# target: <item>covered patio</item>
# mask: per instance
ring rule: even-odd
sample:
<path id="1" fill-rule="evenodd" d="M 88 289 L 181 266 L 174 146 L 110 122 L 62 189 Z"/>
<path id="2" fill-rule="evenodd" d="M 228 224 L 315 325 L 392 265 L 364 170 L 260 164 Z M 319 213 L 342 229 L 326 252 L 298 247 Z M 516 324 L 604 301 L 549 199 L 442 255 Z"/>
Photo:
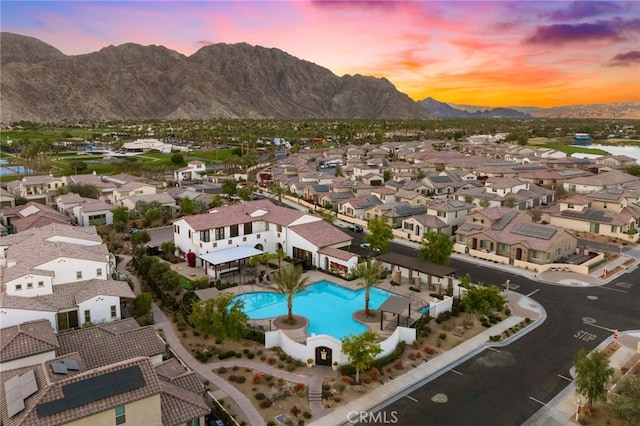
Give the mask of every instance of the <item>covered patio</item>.
<path id="1" fill-rule="evenodd" d="M 403 296 L 391 295 L 376 309 L 381 312 L 380 321 L 380 330 L 384 329 L 383 325 L 384 321 L 384 313 L 387 312 L 395 314 L 397 318 L 397 326 L 400 326 L 400 322 L 401 316 L 406 314 L 406 326 L 410 326 L 411 314 L 411 299 Z"/>
<path id="2" fill-rule="evenodd" d="M 211 276 L 215 279 L 222 279 L 236 275 L 240 275 L 241 271 L 247 264 L 247 260 L 256 255 L 263 254 L 263 251 L 257 249 L 249 246 L 239 246 L 204 254 L 199 256 L 203 263 L 206 274 Z"/>
<path id="3" fill-rule="evenodd" d="M 427 281 L 429 288 L 440 292 L 442 284 L 439 280 L 447 278 L 447 284 L 453 284 L 453 278 L 455 277 L 456 269 L 448 266 L 435 264 L 415 258 L 395 253 L 386 253 L 381 255 L 377 256 L 377 260 L 385 264 L 390 265 L 392 274 L 392 280 L 398 284 L 402 283 L 403 276 L 402 272 L 406 269 L 409 284 L 417 288 L 421 287 L 421 278 L 420 274 L 426 275 Z M 433 277 L 439 278 L 437 283 L 433 284 Z"/>

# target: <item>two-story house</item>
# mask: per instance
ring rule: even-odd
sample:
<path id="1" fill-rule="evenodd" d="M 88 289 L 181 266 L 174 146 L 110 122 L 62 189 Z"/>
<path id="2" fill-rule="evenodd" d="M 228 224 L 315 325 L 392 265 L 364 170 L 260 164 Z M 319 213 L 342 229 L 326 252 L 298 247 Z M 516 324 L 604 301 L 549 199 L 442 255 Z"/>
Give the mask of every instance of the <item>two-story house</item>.
<path id="1" fill-rule="evenodd" d="M 317 216 L 278 206 L 267 200 L 258 200 L 249 202 L 234 204 L 210 210 L 208 213 L 183 217 L 173 222 L 174 240 L 177 248 L 183 253 L 194 252 L 197 257 L 196 265 L 204 267 L 208 275 L 218 278 L 229 272 L 239 269 L 245 265 L 250 257 L 265 252 L 275 253 L 280 248 L 291 258 L 300 261 L 305 265 L 328 269 L 330 264 L 338 264 L 349 270 L 357 263 L 357 256 L 339 249 L 350 246 L 352 237 L 327 223 Z"/>
<path id="2" fill-rule="evenodd" d="M 53 204 L 53 200 L 56 189 L 66 186 L 65 180 L 61 177 L 55 177 L 49 175 L 47 176 L 26 176 L 21 180 L 10 182 L 6 185 L 8 191 L 17 197 L 21 197 L 25 199 L 49 206 Z"/>
<path id="3" fill-rule="evenodd" d="M 0 247 L 0 272 L 3 284 L 0 295 L 0 320 L 5 327 L 30 320 L 47 319 L 55 330 L 61 330 L 78 327 L 86 323 L 99 324 L 119 319 L 123 316 L 122 305 L 135 298 L 127 283 L 109 279 L 115 267 L 115 258 L 111 255 L 93 227 L 81 228 L 58 224 L 52 224 L 41 228 L 33 229 L 3 238 Z"/>

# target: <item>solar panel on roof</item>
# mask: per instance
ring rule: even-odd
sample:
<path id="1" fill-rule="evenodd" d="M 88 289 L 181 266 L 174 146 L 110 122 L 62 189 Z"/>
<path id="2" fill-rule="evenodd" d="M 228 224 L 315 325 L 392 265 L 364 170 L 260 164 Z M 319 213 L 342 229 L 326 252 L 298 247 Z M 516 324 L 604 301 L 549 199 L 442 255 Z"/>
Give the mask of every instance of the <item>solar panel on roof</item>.
<path id="1" fill-rule="evenodd" d="M 106 373 L 68 384 L 62 387 L 64 398 L 37 405 L 37 412 L 40 417 L 44 417 L 83 405 L 126 392 L 145 386 L 146 382 L 139 366 L 133 366 L 122 369 Z"/>
<path id="2" fill-rule="evenodd" d="M 63 362 L 67 369 L 70 370 L 78 371 L 79 370 L 79 366 L 77 361 L 72 359 L 64 359 Z"/>
<path id="3" fill-rule="evenodd" d="M 497 231 L 502 231 L 511 221 L 518 213 L 518 211 L 516 210 L 512 210 L 510 211 L 509 211 L 492 226 L 492 229 L 499 230 Z"/>
<path id="4" fill-rule="evenodd" d="M 457 208 L 466 206 L 464 205 L 466 204 L 458 200 L 450 200 L 449 203 L 452 207 Z"/>
<path id="5" fill-rule="evenodd" d="M 558 230 L 552 228 L 534 224 L 526 223 L 519 223 L 512 228 L 511 232 L 515 234 L 522 235 L 530 237 L 548 240 L 552 238 Z"/>
<path id="6" fill-rule="evenodd" d="M 26 398 L 37 392 L 38 386 L 36 380 L 34 370 L 30 370 L 20 376 L 20 384 L 23 398 Z"/>
<path id="7" fill-rule="evenodd" d="M 52 364 L 51 362 L 51 367 L 54 373 L 57 374 L 67 374 L 68 370 L 65 364 L 61 362 L 53 362 Z"/>
<path id="8" fill-rule="evenodd" d="M 452 182 L 453 180 L 448 176 L 435 176 L 428 178 L 433 182 L 437 182 L 441 183 L 446 182 Z"/>

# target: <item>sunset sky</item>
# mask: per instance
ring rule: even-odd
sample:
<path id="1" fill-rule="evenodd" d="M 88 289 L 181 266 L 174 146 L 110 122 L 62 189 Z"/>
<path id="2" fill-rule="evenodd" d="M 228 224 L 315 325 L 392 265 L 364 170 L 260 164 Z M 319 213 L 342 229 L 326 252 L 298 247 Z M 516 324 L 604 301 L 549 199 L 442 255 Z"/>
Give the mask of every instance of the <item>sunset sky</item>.
<path id="1" fill-rule="evenodd" d="M 384 77 L 416 101 L 431 97 L 446 102 L 497 107 L 527 105 L 543 107 L 574 104 L 640 101 L 640 1 L 571 2 L 519 1 L 486 2 L 482 1 L 234 1 L 2 1 L 1 7 L 1 30 L 38 38 L 69 55 L 90 53 L 107 46 L 132 42 L 144 45 L 162 45 L 188 56 L 208 44 L 244 42 L 280 50 L 329 69 L 337 75 L 356 74 Z"/>

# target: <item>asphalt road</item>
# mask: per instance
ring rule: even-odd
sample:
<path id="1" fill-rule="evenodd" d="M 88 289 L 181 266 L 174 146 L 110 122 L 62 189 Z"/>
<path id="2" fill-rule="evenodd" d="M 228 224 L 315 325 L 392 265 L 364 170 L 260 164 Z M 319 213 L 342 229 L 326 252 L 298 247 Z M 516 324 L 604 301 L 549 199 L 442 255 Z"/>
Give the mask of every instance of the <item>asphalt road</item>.
<path id="1" fill-rule="evenodd" d="M 418 386 L 409 392 L 398 395 L 385 406 L 378 408 L 380 419 L 398 418 L 397 425 L 521 425 L 570 383 L 572 360 L 581 348 L 591 350 L 612 334 L 611 330 L 640 329 L 640 273 L 636 270 L 626 274 L 605 286 L 585 288 L 539 283 L 511 273 L 453 259 L 450 265 L 458 269 L 458 275 L 469 273 L 474 281 L 481 281 L 488 284 L 500 284 L 510 278 L 513 291 L 529 294 L 545 308 L 548 317 L 542 325 L 507 346 L 494 350 L 486 349 L 428 382 Z M 391 251 L 414 256 L 417 250 L 393 243 Z M 448 398 L 445 403 L 431 401 L 436 394 L 444 394 Z M 366 424 L 386 424 L 370 422 Z"/>

